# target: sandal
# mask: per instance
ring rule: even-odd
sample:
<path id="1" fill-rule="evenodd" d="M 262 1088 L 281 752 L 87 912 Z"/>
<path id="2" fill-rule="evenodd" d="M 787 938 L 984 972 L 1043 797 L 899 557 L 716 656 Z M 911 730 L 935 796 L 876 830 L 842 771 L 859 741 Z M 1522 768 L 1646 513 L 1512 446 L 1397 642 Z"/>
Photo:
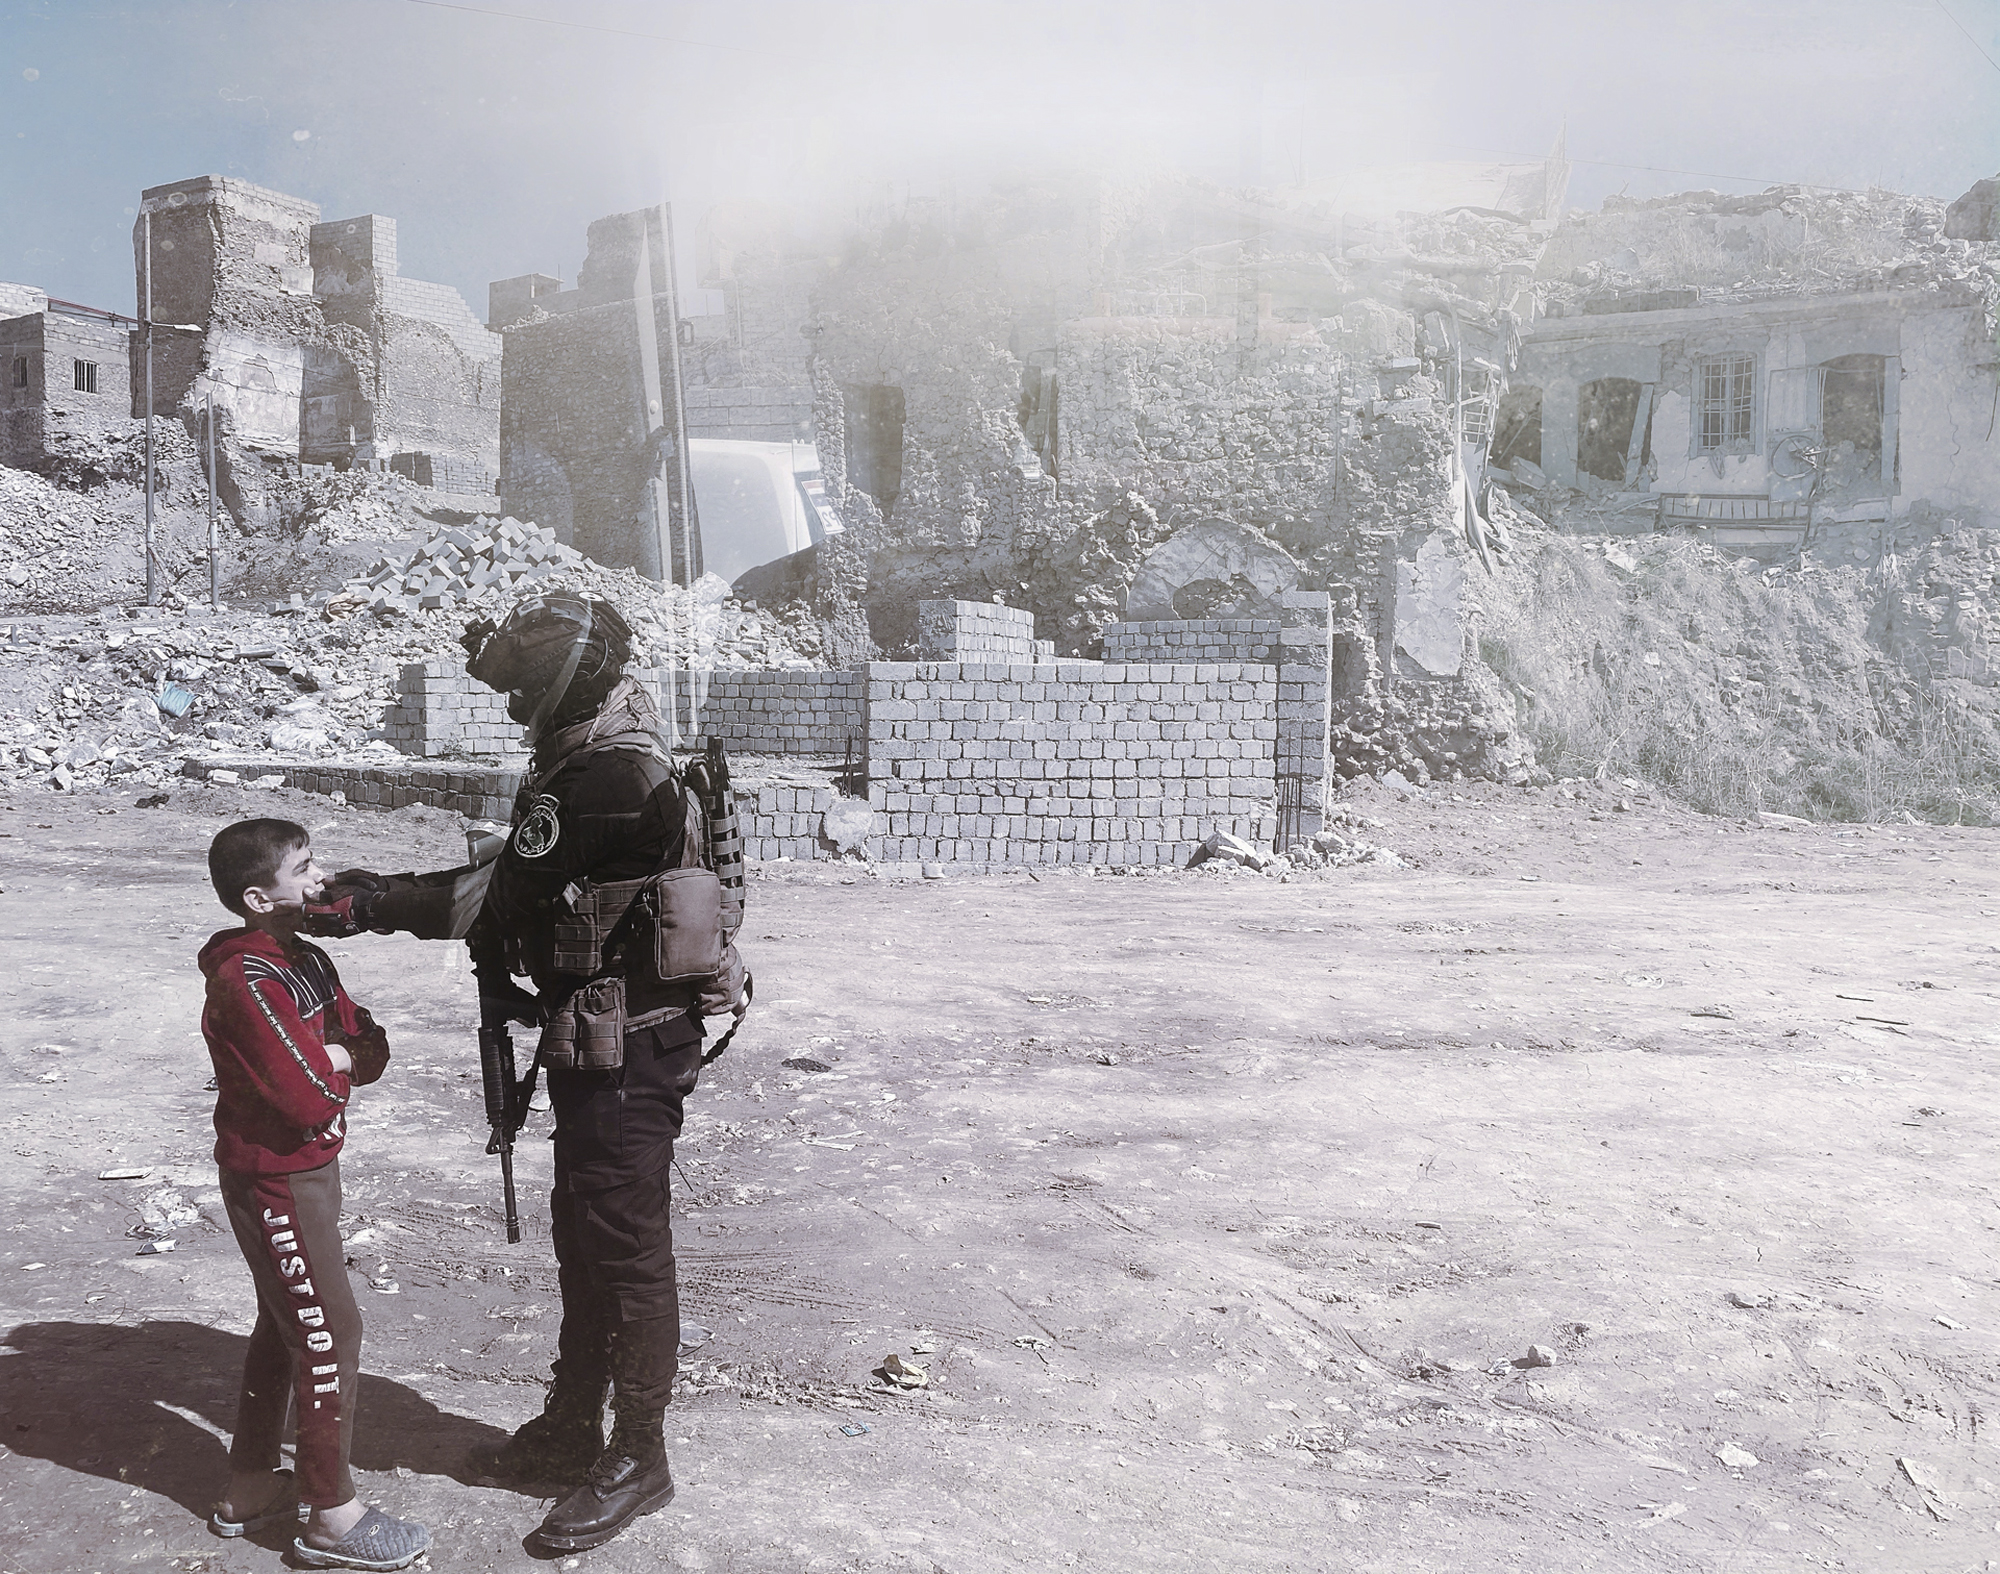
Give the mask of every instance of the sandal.
<path id="1" fill-rule="evenodd" d="M 292 1470 L 280 1470 L 273 1473 L 283 1484 L 278 1495 L 260 1512 L 240 1521 L 226 1519 L 221 1512 L 224 1505 L 218 1503 L 212 1510 L 208 1523 L 211 1533 L 226 1539 L 243 1537 L 280 1524 L 294 1524 L 302 1517 L 294 1488 Z"/>
<path id="2" fill-rule="evenodd" d="M 312 1547 L 302 1536 L 294 1540 L 294 1552 L 306 1566 L 314 1568 L 344 1568 L 374 1571 L 402 1570 L 430 1546 L 430 1533 L 419 1522 L 398 1520 L 371 1506 L 367 1508 L 362 1519 L 332 1548 Z"/>

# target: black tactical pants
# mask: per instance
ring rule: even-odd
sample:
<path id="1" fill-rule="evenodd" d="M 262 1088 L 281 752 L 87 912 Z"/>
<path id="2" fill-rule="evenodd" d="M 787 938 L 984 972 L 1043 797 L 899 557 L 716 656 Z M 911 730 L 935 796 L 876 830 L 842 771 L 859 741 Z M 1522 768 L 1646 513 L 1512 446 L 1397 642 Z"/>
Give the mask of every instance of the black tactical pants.
<path id="1" fill-rule="evenodd" d="M 563 1310 L 555 1375 L 558 1394 L 600 1396 L 607 1381 L 614 1383 L 618 1411 L 657 1412 L 669 1402 L 677 1372 L 679 1300 L 669 1208 L 672 1147 L 681 1130 L 684 1101 L 698 1079 L 702 1044 L 697 1027 L 680 1019 L 627 1035 L 622 1072 L 551 1072 L 549 1085 L 557 1123 L 555 1184 L 551 1200 L 552 1232 Z"/>

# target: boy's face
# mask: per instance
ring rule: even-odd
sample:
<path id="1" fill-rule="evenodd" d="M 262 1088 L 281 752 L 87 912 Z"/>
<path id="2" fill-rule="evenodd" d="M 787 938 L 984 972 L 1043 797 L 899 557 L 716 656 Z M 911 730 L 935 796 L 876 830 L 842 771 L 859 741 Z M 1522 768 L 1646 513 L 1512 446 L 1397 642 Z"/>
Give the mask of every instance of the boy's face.
<path id="1" fill-rule="evenodd" d="M 267 885 L 246 887 L 243 893 L 243 903 L 253 918 L 265 918 L 277 915 L 295 915 L 305 902 L 319 894 L 328 877 L 315 861 L 311 847 L 308 843 L 285 854 L 271 883 Z"/>

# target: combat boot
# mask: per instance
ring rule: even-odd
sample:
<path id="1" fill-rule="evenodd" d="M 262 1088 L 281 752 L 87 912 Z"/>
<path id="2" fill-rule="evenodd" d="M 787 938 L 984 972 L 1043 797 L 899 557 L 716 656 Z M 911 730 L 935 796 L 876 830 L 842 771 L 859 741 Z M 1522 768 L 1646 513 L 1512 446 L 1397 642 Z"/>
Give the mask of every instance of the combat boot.
<path id="1" fill-rule="evenodd" d="M 663 1412 L 638 1415 L 620 1411 L 609 1443 L 582 1483 L 548 1514 L 536 1534 L 544 1547 L 556 1551 L 585 1551 L 609 1541 L 634 1519 L 663 1508 L 676 1493 L 663 1443 Z"/>
<path id="2" fill-rule="evenodd" d="M 476 1472 L 507 1482 L 569 1484 L 583 1479 L 606 1449 L 602 1424 L 603 1386 L 582 1393 L 564 1385 L 559 1376 L 549 1393 L 544 1409 L 499 1446 L 475 1451 L 471 1462 Z"/>
<path id="3" fill-rule="evenodd" d="M 612 1332 L 608 1349 L 613 1385 L 614 1424 L 609 1442 L 581 1485 L 550 1512 L 537 1533 L 546 1549 L 580 1552 L 612 1539 L 632 1520 L 665 1506 L 676 1493 L 664 1446 L 664 1412 L 676 1375 L 678 1319 L 669 1317 L 618 1325 Z"/>

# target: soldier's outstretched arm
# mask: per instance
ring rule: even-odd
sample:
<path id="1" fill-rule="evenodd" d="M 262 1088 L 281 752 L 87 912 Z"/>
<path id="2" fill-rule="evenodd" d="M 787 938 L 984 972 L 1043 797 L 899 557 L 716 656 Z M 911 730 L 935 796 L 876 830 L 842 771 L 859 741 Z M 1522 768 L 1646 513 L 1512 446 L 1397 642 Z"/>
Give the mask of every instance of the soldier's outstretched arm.
<path id="1" fill-rule="evenodd" d="M 367 931 L 382 933 L 404 932 L 423 939 L 447 939 L 462 936 L 470 882 L 484 880 L 487 870 L 466 867 L 422 874 L 407 873 L 385 876 L 359 869 L 341 871 L 326 885 L 318 901 L 306 905 L 303 932 L 320 937 L 343 938 Z"/>

